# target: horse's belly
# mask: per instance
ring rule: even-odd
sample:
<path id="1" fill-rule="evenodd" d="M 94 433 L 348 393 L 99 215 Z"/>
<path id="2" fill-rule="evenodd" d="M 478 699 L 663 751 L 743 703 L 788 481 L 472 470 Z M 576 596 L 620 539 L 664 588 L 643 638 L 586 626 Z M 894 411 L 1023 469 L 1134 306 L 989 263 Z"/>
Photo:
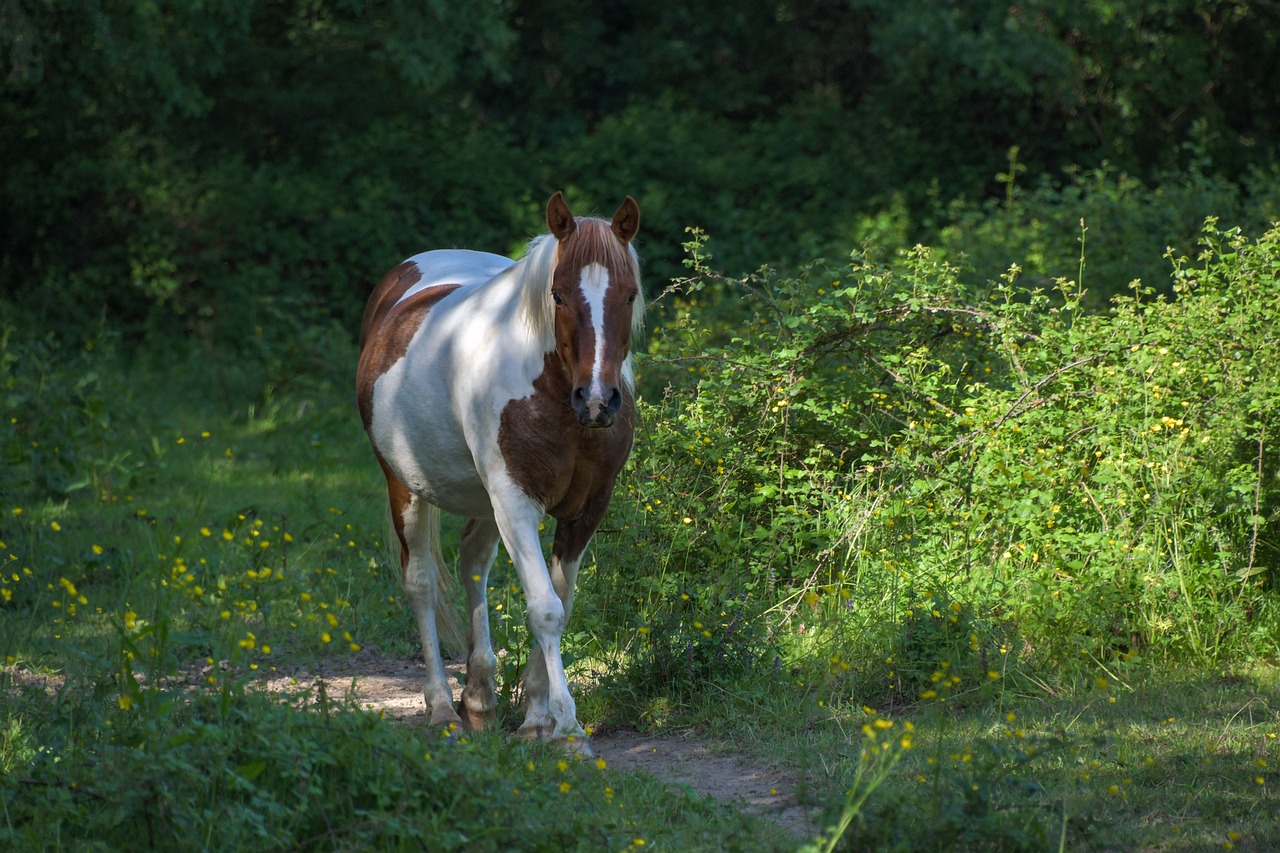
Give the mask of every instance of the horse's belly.
<path id="1" fill-rule="evenodd" d="M 461 432 L 450 420 L 429 417 L 429 413 L 414 412 L 392 405 L 375 390 L 374 418 L 370 428 L 370 438 L 379 455 L 398 480 L 416 495 L 447 512 L 469 517 L 484 518 L 492 516 L 493 512 L 489 496 L 477 471 L 471 450 Z"/>
<path id="2" fill-rule="evenodd" d="M 487 492 L 476 476 L 461 477 L 450 471 L 433 470 L 421 465 L 412 464 L 419 460 L 413 460 L 402 474 L 396 474 L 413 493 L 429 503 L 447 512 L 470 518 L 493 518 L 492 504 Z"/>

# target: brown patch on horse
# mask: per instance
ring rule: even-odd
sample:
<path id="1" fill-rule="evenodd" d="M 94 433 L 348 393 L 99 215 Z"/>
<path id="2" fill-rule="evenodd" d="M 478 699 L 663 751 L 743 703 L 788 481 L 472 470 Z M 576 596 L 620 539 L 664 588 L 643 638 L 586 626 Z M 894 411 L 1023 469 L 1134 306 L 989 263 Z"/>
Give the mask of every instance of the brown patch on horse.
<path id="1" fill-rule="evenodd" d="M 404 356 L 410 343 L 432 306 L 460 286 L 459 284 L 444 284 L 427 287 L 401 302 L 375 308 L 375 298 L 385 302 L 399 285 L 396 281 L 384 292 L 383 287 L 392 276 L 388 274 L 375 292 L 366 311 L 365 322 L 372 327 L 362 331 L 362 344 L 357 374 L 357 401 L 366 432 L 371 426 L 373 389 L 376 381 Z M 413 283 L 421 278 L 413 265 Z M 407 290 L 407 286 L 398 290 L 401 295 Z"/>
<path id="2" fill-rule="evenodd" d="M 551 555 L 563 564 L 577 561 L 586 549 L 604 516 L 611 499 L 612 483 L 608 488 L 599 492 L 584 506 L 581 516 L 573 519 L 563 518 L 557 519 Z"/>
<path id="3" fill-rule="evenodd" d="M 377 285 L 368 299 L 362 321 L 359 339 L 359 346 L 362 351 L 372 332 L 379 327 L 388 312 L 401 298 L 406 291 L 421 279 L 421 273 L 414 261 L 405 261 L 388 272 Z"/>
<path id="4" fill-rule="evenodd" d="M 572 384 L 555 352 L 545 354 L 543 371 L 533 382 L 534 392 L 530 396 L 508 402 L 501 413 L 498 444 L 511 477 L 526 494 L 543 505 L 547 513 L 558 519 L 577 519 L 595 515 L 587 539 L 602 516 L 617 476 L 632 448 L 635 415 L 634 402 L 630 389 L 623 389 L 623 401 L 612 428 L 593 429 L 581 426 L 570 402 Z"/>

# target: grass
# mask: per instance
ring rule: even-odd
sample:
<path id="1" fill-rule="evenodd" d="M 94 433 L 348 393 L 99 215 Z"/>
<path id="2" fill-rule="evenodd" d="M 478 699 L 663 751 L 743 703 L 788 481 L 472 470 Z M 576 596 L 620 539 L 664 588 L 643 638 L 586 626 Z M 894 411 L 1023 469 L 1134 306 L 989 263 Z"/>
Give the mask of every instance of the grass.
<path id="1" fill-rule="evenodd" d="M 253 688 L 259 675 L 367 650 L 402 659 L 417 655 L 417 640 L 394 573 L 386 567 L 380 479 L 360 431 L 342 370 L 305 376 L 285 392 L 205 395 L 198 362 L 150 371 L 83 354 L 66 362 L 68 373 L 92 365 L 100 385 L 57 398 L 56 373 L 42 374 L 43 394 L 2 425 L 9 454 L 40 444 L 46 470 L 74 452 L 72 489 L 8 480 L 0 497 L 0 772 L 0 838 L 21 849 L 108 846 L 143 839 L 157 847 L 431 847 L 435 849 L 787 849 L 793 845 L 776 831 L 725 806 L 673 792 L 650 779 L 568 763 L 556 752 L 493 734 L 450 746 L 315 692 L 294 699 L 268 698 Z M 725 601 L 693 600 L 667 623 L 643 619 L 645 601 L 682 595 L 671 577 L 629 578 L 625 569 L 652 556 L 627 512 L 643 512 L 623 498 L 587 563 L 567 645 L 580 670 L 606 673 L 579 701 L 584 722 L 691 729 L 741 756 L 788 767 L 803 781 L 802 795 L 841 835 L 812 841 L 813 849 L 1264 850 L 1279 845 L 1280 670 L 1259 660 L 1225 672 L 1180 672 L 1140 660 L 1066 661 L 1052 671 L 1010 668 L 980 685 L 950 684 L 948 661 L 937 660 L 933 690 L 887 689 L 874 643 L 857 641 L 868 613 L 810 605 L 811 616 L 751 627 Z M 521 600 L 504 557 L 493 575 L 494 633 L 498 646 L 524 648 Z M 678 663 L 706 677 L 682 678 L 655 638 L 674 635 Z M 352 361 L 338 344 L 335 364 Z"/>
<path id="2" fill-rule="evenodd" d="M 784 680 L 766 667 L 745 679 L 708 682 L 701 692 L 593 693 L 579 706 L 614 719 L 695 731 L 722 750 L 787 769 L 801 781 L 801 801 L 824 814 L 820 824 L 832 828 L 849 818 L 835 849 L 1169 850 L 1270 850 L 1280 841 L 1280 813 L 1276 800 L 1280 773 L 1280 669 L 1263 662 L 1224 672 L 1175 671 L 1135 658 L 1106 667 L 1067 661 L 1055 674 L 1018 671 L 975 688 L 961 684 L 925 699 L 873 691 L 802 662 L 827 660 L 826 645 L 810 628 L 778 639 L 793 664 Z M 879 696 L 876 708 L 863 703 L 866 696 Z"/>
<path id="3" fill-rule="evenodd" d="M 256 690 L 259 677 L 365 651 L 401 659 L 421 654 L 396 576 L 386 565 L 382 485 L 340 377 L 317 377 L 284 397 L 242 402 L 228 412 L 181 380 L 199 373 L 193 364 L 158 372 L 120 367 L 95 355 L 79 357 L 99 370 L 112 418 L 105 425 L 67 416 L 67 407 L 87 406 L 83 395 L 70 394 L 9 418 L 6 448 L 50 448 L 58 456 L 115 460 L 66 493 L 8 480 L 0 497 L 0 660 L 0 840 L 11 849 L 115 847 L 129 842 L 170 849 L 259 847 L 469 849 L 701 849 L 756 850 L 778 843 L 779 830 L 715 802 L 677 793 L 655 780 L 565 760 L 559 751 L 494 733 L 452 745 L 313 691 L 288 700 Z M 525 640 L 512 576 L 495 571 L 495 635 L 502 644 Z"/>
<path id="4" fill-rule="evenodd" d="M 1050 693 L 1005 691 L 994 705 L 958 710 L 934 703 L 889 716 L 892 737 L 911 724 L 910 749 L 899 751 L 899 759 L 852 835 L 885 850 L 898 840 L 936 839 L 939 847 L 993 845 L 1008 849 L 1098 849 L 1135 850 L 1272 849 L 1280 835 L 1275 805 L 1276 764 L 1280 757 L 1280 696 L 1274 668 L 1245 677 L 1169 677 L 1168 673 L 1135 672 L 1136 684 L 1080 687 Z M 848 760 L 874 743 L 861 729 L 884 716 L 856 707 L 816 708 L 814 733 L 804 737 L 808 754 L 846 757 L 822 762 L 819 790 L 852 786 L 858 762 Z"/>

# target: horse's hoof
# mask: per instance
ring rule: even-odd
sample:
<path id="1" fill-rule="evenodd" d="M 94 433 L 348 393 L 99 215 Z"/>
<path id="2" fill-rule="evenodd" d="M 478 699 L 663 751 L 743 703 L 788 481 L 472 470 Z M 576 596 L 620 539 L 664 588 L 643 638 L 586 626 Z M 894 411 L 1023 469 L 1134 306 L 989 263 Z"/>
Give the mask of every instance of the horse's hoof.
<path id="1" fill-rule="evenodd" d="M 554 719 L 545 723 L 527 721 L 517 729 L 517 737 L 527 740 L 540 740 L 553 742 L 568 752 L 576 755 L 581 758 L 595 758 L 595 753 L 590 743 L 590 739 L 583 730 L 555 732 Z"/>
<path id="2" fill-rule="evenodd" d="M 543 740 L 548 738 L 551 733 L 551 726 L 527 721 L 526 720 L 518 729 L 516 734 L 518 738 L 525 740 Z"/>
<path id="3" fill-rule="evenodd" d="M 474 712 L 464 707 L 458 708 L 462 727 L 471 732 L 478 732 L 493 729 L 496 724 L 496 711 L 480 712 Z"/>
<path id="4" fill-rule="evenodd" d="M 450 707 L 446 712 L 442 710 L 432 716 L 428 723 L 428 730 L 451 742 L 456 742 L 464 735 L 463 721 Z"/>
<path id="5" fill-rule="evenodd" d="M 596 753 L 591 745 L 589 737 L 583 733 L 573 733 L 558 736 L 555 741 L 567 751 L 582 759 L 590 759 L 596 757 Z"/>

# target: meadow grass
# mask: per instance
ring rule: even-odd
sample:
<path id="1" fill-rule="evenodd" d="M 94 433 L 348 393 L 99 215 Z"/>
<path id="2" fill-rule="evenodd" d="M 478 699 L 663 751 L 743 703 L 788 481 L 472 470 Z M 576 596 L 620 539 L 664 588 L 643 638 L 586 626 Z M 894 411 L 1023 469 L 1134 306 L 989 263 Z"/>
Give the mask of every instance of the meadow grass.
<path id="1" fill-rule="evenodd" d="M 823 815 L 816 822 L 828 830 L 807 849 L 1200 850 L 1269 850 L 1280 841 L 1280 816 L 1276 796 L 1280 758 L 1280 668 L 1264 660 L 1213 668 L 1172 667 L 1134 655 L 1104 663 L 1086 656 L 1032 669 L 1012 659 L 1001 671 L 974 672 L 964 654 L 938 661 L 922 686 L 905 689 L 894 673 L 867 614 L 844 610 L 777 625 L 768 652 L 744 673 L 706 677 L 691 688 L 675 678 L 659 678 L 630 659 L 613 661 L 622 674 L 607 678 L 579 704 L 585 715 L 646 728 L 698 732 L 714 749 L 789 770 L 798 781 L 799 800 Z M 715 645 L 728 621 L 706 619 Z M 854 624 L 863 636 L 849 636 Z"/>
<path id="2" fill-rule="evenodd" d="M 0 832 L 17 847 L 83 847 L 144 838 L 159 847 L 436 845 L 444 849 L 791 849 L 799 842 L 738 812 L 642 778 L 616 774 L 495 734 L 452 746 L 313 690 L 291 698 L 265 696 L 254 688 L 260 677 L 366 653 L 408 661 L 419 654 L 416 634 L 386 554 L 382 484 L 359 427 L 345 375 L 337 367 L 303 374 L 286 384 L 241 377 L 209 388 L 200 361 L 126 366 L 99 351 L 67 354 L 34 371 L 19 355 L 8 388 L 27 393 L 25 408 L 7 411 L 3 446 L 12 472 L 0 497 L 0 763 L 4 779 Z M 1052 661 L 1003 646 L 999 632 L 950 637 L 946 624 L 968 625 L 964 605 L 886 611 L 852 584 L 778 583 L 764 612 L 695 580 L 728 571 L 743 542 L 733 530 L 716 532 L 714 565 L 705 542 L 670 537 L 699 528 L 661 479 L 636 466 L 623 476 L 612 511 L 586 560 L 565 651 L 578 678 L 583 723 L 694 731 L 741 757 L 790 768 L 827 831 L 812 849 L 1267 849 L 1280 842 L 1274 795 L 1280 752 L 1280 677 L 1264 653 L 1233 666 L 1180 669 L 1133 654 Z M 503 720 L 516 720 L 514 683 L 527 650 L 522 599 L 505 555 L 492 579 L 494 637 L 504 656 Z M 335 365 L 352 362 L 349 343 L 333 343 Z"/>
<path id="3" fill-rule="evenodd" d="M 51 389 L 52 371 L 34 378 L 44 391 L 38 408 L 7 417 L 7 447 L 76 459 L 78 467 L 108 460 L 70 490 L 41 489 L 37 482 L 6 481 L 0 525 L 0 769 L 3 773 L 0 837 L 10 849 L 109 848 L 132 842 L 163 849 L 266 847 L 473 849 L 787 849 L 794 840 L 774 826 L 658 782 L 609 770 L 604 762 L 571 762 L 553 747 L 513 741 L 508 733 L 449 740 L 362 711 L 349 700 L 314 687 L 275 697 L 257 689 L 263 676 L 324 669 L 327 661 L 362 654 L 404 660 L 420 656 L 417 636 L 386 554 L 382 482 L 341 378 L 321 377 L 284 397 L 245 396 L 235 407 L 183 380 L 200 374 L 193 363 L 162 370 L 123 366 L 95 353 L 68 359 L 94 365 L 101 384 L 88 394 Z M 524 640 L 520 603 L 504 558 L 495 576 L 495 634 L 503 644 Z M 94 408 L 93 394 L 109 400 L 110 420 L 54 414 L 55 406 Z"/>
<path id="4" fill-rule="evenodd" d="M 1171 674 L 1135 665 L 1122 684 L 1099 677 L 1093 683 L 1004 685 L 991 699 L 974 703 L 961 696 L 915 703 L 886 711 L 800 685 L 789 699 L 775 690 L 715 691 L 715 710 L 686 709 L 671 722 L 699 717 L 704 733 L 735 751 L 752 751 L 804 779 L 801 798 L 826 812 L 822 825 L 837 826 L 848 817 L 840 849 L 1196 850 L 1217 849 L 1269 850 L 1280 840 L 1275 769 L 1280 758 L 1280 680 L 1274 667 L 1260 667 L 1237 675 Z"/>

